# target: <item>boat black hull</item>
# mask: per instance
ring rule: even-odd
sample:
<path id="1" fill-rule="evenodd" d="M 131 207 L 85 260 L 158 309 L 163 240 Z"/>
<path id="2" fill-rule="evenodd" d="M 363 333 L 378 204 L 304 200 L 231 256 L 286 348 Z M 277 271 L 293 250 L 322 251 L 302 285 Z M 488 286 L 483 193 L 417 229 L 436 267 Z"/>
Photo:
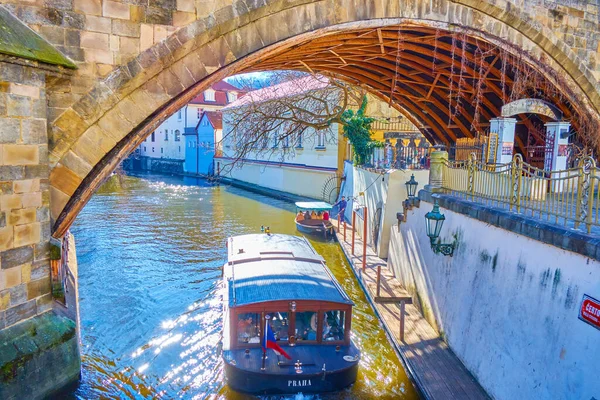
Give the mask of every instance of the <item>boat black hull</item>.
<path id="1" fill-rule="evenodd" d="M 302 225 L 296 222 L 296 226 L 298 231 L 302 233 L 308 234 L 313 236 L 326 239 L 330 237 L 334 237 L 334 230 L 333 226 L 326 227 L 322 226 L 310 226 Z"/>
<path id="2" fill-rule="evenodd" d="M 353 384 L 356 380 L 358 369 L 358 363 L 355 364 L 345 369 L 323 373 L 313 374 L 300 374 L 292 375 L 260 373 L 250 371 L 242 370 L 225 362 L 225 375 L 229 386 L 236 391 L 251 394 L 284 394 L 307 393 L 320 393 L 338 391 L 343 389 Z"/>

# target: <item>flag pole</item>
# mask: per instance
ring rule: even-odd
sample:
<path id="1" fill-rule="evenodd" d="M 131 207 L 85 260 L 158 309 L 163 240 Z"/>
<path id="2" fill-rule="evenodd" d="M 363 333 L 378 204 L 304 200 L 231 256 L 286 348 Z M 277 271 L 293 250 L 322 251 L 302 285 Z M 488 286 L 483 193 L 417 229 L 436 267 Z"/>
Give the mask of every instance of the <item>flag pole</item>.
<path id="1" fill-rule="evenodd" d="M 268 321 L 271 317 L 269 315 L 265 315 L 265 323 L 263 341 L 263 351 L 262 364 L 261 371 L 265 371 L 266 369 L 266 360 L 267 340 L 267 327 Z"/>

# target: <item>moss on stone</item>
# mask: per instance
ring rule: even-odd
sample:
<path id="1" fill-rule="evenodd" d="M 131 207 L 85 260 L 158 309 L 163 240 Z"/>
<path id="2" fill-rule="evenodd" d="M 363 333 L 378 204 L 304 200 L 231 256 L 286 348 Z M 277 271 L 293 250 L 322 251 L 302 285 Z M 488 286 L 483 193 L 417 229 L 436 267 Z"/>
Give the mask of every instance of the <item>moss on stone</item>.
<path id="1" fill-rule="evenodd" d="M 54 65 L 57 65 L 73 69 L 77 68 L 75 64 L 49 43 L 21 22 L 8 11 L 4 7 L 0 6 L 0 53 Z"/>
<path id="2" fill-rule="evenodd" d="M 0 377 L 0 384 L 11 382 L 16 376 L 18 371 L 26 366 L 26 364 L 41 353 L 71 340 L 76 336 L 76 328 L 74 322 L 66 318 L 58 316 L 51 312 L 42 315 L 23 322 L 0 332 Z"/>

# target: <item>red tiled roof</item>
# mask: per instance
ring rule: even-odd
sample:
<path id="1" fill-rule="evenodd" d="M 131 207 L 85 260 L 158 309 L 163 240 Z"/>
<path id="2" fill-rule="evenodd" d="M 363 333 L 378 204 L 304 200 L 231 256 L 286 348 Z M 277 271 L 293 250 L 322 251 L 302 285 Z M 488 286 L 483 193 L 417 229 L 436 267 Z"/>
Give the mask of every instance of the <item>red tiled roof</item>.
<path id="1" fill-rule="evenodd" d="M 220 111 L 204 111 L 202 116 L 199 121 L 198 123 L 199 125 L 202 120 L 205 115 L 215 130 L 220 129 L 222 129 L 222 115 Z"/>
<path id="2" fill-rule="evenodd" d="M 232 85 L 224 81 L 220 81 L 210 87 L 215 91 L 215 101 L 205 101 L 203 92 L 190 101 L 190 104 L 198 104 L 223 106 L 228 105 L 227 92 L 236 92 L 238 95 L 238 97 L 244 94 L 244 92 Z"/>
<path id="3" fill-rule="evenodd" d="M 252 102 L 262 102 L 279 98 L 287 97 L 310 91 L 324 88 L 329 85 L 329 80 L 326 76 L 309 76 L 293 80 L 261 89 L 250 92 L 223 108 L 223 110 L 240 107 L 251 103 Z"/>

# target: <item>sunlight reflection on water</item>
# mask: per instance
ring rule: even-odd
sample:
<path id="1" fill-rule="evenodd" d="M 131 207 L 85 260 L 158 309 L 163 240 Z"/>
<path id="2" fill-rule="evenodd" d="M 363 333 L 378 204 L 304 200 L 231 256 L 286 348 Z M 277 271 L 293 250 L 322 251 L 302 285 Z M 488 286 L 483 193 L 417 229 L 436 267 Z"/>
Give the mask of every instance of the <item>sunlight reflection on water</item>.
<path id="1" fill-rule="evenodd" d="M 59 397 L 85 399 L 103 398 L 166 399 L 174 398 L 197 399 L 243 399 L 249 397 L 231 391 L 223 383 L 223 367 L 220 353 L 222 310 L 220 301 L 221 269 L 226 257 L 225 239 L 231 235 L 258 232 L 261 225 L 269 225 L 272 232 L 295 234 L 293 205 L 233 188 L 211 186 L 195 179 L 149 176 L 125 177 L 121 186 L 110 180 L 84 209 L 73 227 L 78 253 L 83 364 L 82 379 L 76 389 Z M 352 273 L 339 247 L 334 243 L 312 242 L 317 251 L 325 257 L 327 264 L 356 305 L 354 309 L 352 338 L 363 353 L 357 383 L 350 388 L 339 393 L 314 396 L 300 395 L 260 397 L 266 400 L 417 399 L 416 394 Z"/>

